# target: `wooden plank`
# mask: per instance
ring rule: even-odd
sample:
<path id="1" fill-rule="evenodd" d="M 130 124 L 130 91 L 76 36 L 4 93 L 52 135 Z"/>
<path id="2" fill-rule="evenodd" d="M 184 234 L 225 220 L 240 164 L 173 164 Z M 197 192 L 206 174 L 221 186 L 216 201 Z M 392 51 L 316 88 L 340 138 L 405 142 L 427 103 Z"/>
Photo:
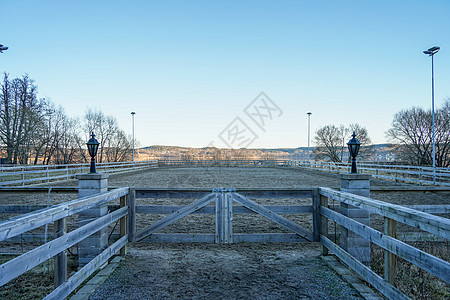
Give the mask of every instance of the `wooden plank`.
<path id="1" fill-rule="evenodd" d="M 61 253 L 57 254 L 54 260 L 55 285 L 56 287 L 64 283 L 67 279 L 67 254 L 65 249 Z M 55 237 L 60 237 L 66 234 L 67 229 L 66 218 L 64 218 L 57 221 L 56 220 L 55 227 Z"/>
<path id="2" fill-rule="evenodd" d="M 425 232 L 408 232 L 406 233 L 397 233 L 397 239 L 407 242 L 417 242 L 424 241 L 443 242 L 447 242 L 448 240 L 444 238 L 436 236 L 436 235 Z"/>
<path id="3" fill-rule="evenodd" d="M 276 214 L 260 205 L 254 202 L 249 200 L 243 196 L 237 193 L 233 193 L 233 199 L 244 206 L 250 209 L 272 221 L 288 229 L 309 240 L 312 241 L 312 233 L 306 230 L 297 224 L 277 214 Z"/>
<path id="4" fill-rule="evenodd" d="M 188 205 L 176 212 L 163 218 L 164 219 L 159 220 L 146 228 L 136 233 L 135 242 L 140 240 L 151 233 L 155 232 L 165 227 L 193 212 L 207 205 L 215 199 L 215 194 L 209 194 L 201 199 L 192 203 Z"/>
<path id="5" fill-rule="evenodd" d="M 380 193 L 401 192 L 430 192 L 435 193 L 446 192 L 450 192 L 450 188 L 448 187 L 425 186 L 398 186 L 394 187 L 390 186 L 385 187 L 381 186 L 371 186 L 370 188 L 370 192 Z"/>
<path id="6" fill-rule="evenodd" d="M 202 188 L 181 188 L 172 187 L 168 188 L 134 188 L 136 191 L 136 198 L 165 198 L 169 199 L 192 198 L 201 198 L 212 192 L 212 189 Z M 312 188 L 238 188 L 236 191 L 252 198 L 312 198 Z"/>
<path id="7" fill-rule="evenodd" d="M 450 213 L 450 205 L 404 205 L 404 207 L 406 207 L 420 211 L 432 214 L 439 214 Z"/>
<path id="8" fill-rule="evenodd" d="M 264 207 L 278 214 L 307 214 L 313 212 L 313 207 L 310 205 L 265 205 Z M 141 214 L 171 214 L 185 206 L 179 205 L 136 205 L 136 213 Z M 255 214 L 255 212 L 245 207 L 241 206 L 233 206 L 233 214 Z M 193 214 L 215 214 L 215 206 L 206 206 L 192 213 Z M 114 210 L 120 207 L 117 205 L 109 205 L 108 208 L 110 210 Z"/>
<path id="9" fill-rule="evenodd" d="M 320 234 L 323 235 L 328 236 L 328 219 L 323 217 L 321 217 L 320 222 Z M 319 194 L 320 196 L 320 206 L 322 207 L 328 207 L 328 198 Z M 321 245 L 321 251 L 323 256 L 325 256 L 329 254 L 328 252 L 328 248 L 327 248 L 323 245 Z M 320 207 L 319 208 L 319 213 L 320 211 Z"/>
<path id="10" fill-rule="evenodd" d="M 392 253 L 386 250 L 384 250 L 384 279 L 390 283 L 390 284 L 394 284 L 395 274 L 397 262 L 397 257 Z M 385 217 L 384 220 L 384 234 L 385 234 L 395 239 L 397 238 L 396 235 L 397 232 L 396 227 L 397 222 L 391 219 Z"/>
<path id="11" fill-rule="evenodd" d="M 309 242 L 308 240 L 294 233 L 266 233 L 262 234 L 233 234 L 233 240 L 235 243 L 240 242 L 255 242 L 260 243 L 273 242 L 277 243 L 290 242 Z"/>
<path id="12" fill-rule="evenodd" d="M 96 207 L 127 194 L 128 192 L 128 188 L 123 188 L 92 196 L 85 197 L 49 207 L 49 208 L 44 209 L 0 222 L 0 242 L 20 234 L 39 227 L 51 222 L 54 222 L 60 219 L 77 213 L 90 208 Z"/>
<path id="13" fill-rule="evenodd" d="M 149 242 L 170 243 L 215 243 L 215 234 L 185 234 L 177 233 L 171 234 L 153 233 L 138 242 Z"/>
<path id="14" fill-rule="evenodd" d="M 216 193 L 215 196 L 215 205 L 216 203 L 215 210 L 215 215 L 216 219 L 215 224 L 215 243 L 223 243 L 223 225 L 222 206 L 223 206 L 222 195 L 221 193 Z"/>
<path id="15" fill-rule="evenodd" d="M 312 202 L 313 210 L 313 241 L 315 242 L 319 242 L 320 240 L 320 224 L 321 226 L 320 218 L 321 220 L 320 211 L 320 195 L 318 189 L 315 189 L 313 192 Z"/>
<path id="16" fill-rule="evenodd" d="M 136 205 L 135 201 L 136 197 L 136 193 L 134 189 L 130 189 L 129 197 L 128 202 L 129 200 L 128 211 L 128 219 L 129 223 L 128 226 L 128 230 L 129 242 L 133 242 L 135 241 L 136 229 Z"/>
<path id="17" fill-rule="evenodd" d="M 223 229 L 223 243 L 232 243 L 233 239 L 232 234 L 232 195 L 229 193 L 222 193 L 222 207 Z"/>
<path id="18" fill-rule="evenodd" d="M 123 237 L 127 235 L 127 226 L 128 224 L 127 215 L 126 215 L 120 219 L 120 236 Z M 120 199 L 120 206 L 121 208 L 126 207 L 128 211 L 127 202 L 127 198 L 130 196 L 128 195 L 124 196 L 123 195 Z M 120 249 L 120 254 L 121 256 L 125 256 L 127 253 L 127 247 L 126 245 Z"/>
<path id="19" fill-rule="evenodd" d="M 47 193 L 50 188 L 52 193 L 77 193 L 78 191 L 78 187 L 70 187 L 54 186 L 50 187 L 38 186 L 29 186 L 27 187 L 0 187 L 0 193 Z"/>
<path id="20" fill-rule="evenodd" d="M 340 259 L 358 274 L 366 281 L 373 286 L 385 296 L 389 299 L 404 300 L 410 299 L 409 298 L 389 283 L 384 280 L 378 275 L 369 268 L 349 254 L 326 237 L 322 235 L 321 240 L 322 244 L 324 245 Z"/>
<path id="21" fill-rule="evenodd" d="M 321 207 L 321 214 L 326 217 L 345 227 L 359 235 L 396 255 L 410 262 L 447 282 L 450 282 L 450 263 L 445 261 L 425 252 L 373 229 L 368 226 L 358 222 L 324 207 Z"/>
<path id="22" fill-rule="evenodd" d="M 125 207 L 100 218 L 99 218 L 81 227 L 66 234 L 17 257 L 5 263 L 0 266 L 0 287 L 18 276 L 51 258 L 57 254 L 74 245 L 101 229 L 116 221 L 128 213 L 128 209 Z"/>
<path id="23" fill-rule="evenodd" d="M 341 202 L 355 206 L 397 221 L 437 235 L 450 240 L 450 219 L 444 218 L 401 206 L 348 193 L 344 192 L 336 191 L 326 188 L 320 188 L 320 193 L 323 195 Z"/>
<path id="24" fill-rule="evenodd" d="M 127 244 L 128 240 L 128 236 L 124 236 L 116 242 L 101 253 L 88 263 L 81 269 L 72 276 L 63 284 L 58 287 L 43 299 L 50 300 L 57 300 L 64 299 L 88 278 L 101 266 L 107 262 L 111 257 Z"/>

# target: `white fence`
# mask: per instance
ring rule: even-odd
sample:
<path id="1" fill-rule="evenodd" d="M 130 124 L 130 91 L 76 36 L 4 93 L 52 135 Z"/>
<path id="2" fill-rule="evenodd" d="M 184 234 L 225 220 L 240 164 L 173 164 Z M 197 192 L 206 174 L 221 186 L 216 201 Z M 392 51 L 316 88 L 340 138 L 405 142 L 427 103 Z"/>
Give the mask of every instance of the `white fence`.
<path id="1" fill-rule="evenodd" d="M 57 180 L 67 180 L 73 178 L 78 174 L 84 173 L 88 173 L 90 169 L 90 164 L 86 163 L 79 164 L 57 165 L 32 165 L 12 167 L 0 167 L 0 186 L 33 184 L 47 182 Z M 99 163 L 95 165 L 98 172 L 111 173 L 115 173 L 131 171 L 147 168 L 156 168 L 159 163 L 155 160 L 151 160 L 147 161 L 124 162 L 104 163 Z"/>
<path id="2" fill-rule="evenodd" d="M 377 178 L 396 180 L 420 184 L 432 184 L 450 186 L 450 168 L 436 168 L 434 173 L 432 167 L 409 166 L 405 165 L 393 165 L 369 163 L 362 162 L 364 163 L 357 163 L 357 167 L 358 173 L 369 174 Z M 287 162 L 291 166 L 337 173 L 350 172 L 351 170 L 351 163 L 336 163 L 332 162 L 310 161 L 309 163 L 305 161 L 292 160 Z"/>

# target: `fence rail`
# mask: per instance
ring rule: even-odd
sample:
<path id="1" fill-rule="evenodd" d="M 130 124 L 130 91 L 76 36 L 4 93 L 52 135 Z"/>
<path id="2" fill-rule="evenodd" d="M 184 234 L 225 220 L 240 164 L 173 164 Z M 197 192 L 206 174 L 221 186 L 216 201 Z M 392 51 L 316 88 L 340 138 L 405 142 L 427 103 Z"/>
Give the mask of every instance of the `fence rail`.
<path id="1" fill-rule="evenodd" d="M 389 299 L 410 299 L 393 286 L 393 272 L 397 256 L 438 277 L 450 284 L 450 263 L 418 249 L 401 241 L 396 238 L 396 223 L 402 223 L 423 230 L 445 240 L 450 238 L 450 220 L 413 209 L 368 198 L 327 188 L 319 188 L 319 193 L 321 197 L 321 205 L 320 209 L 321 219 L 321 243 L 378 290 Z M 357 259 L 328 238 L 328 220 L 335 222 L 341 226 L 357 234 L 363 238 L 383 248 L 385 252 L 384 278 L 377 274 Z M 385 231 L 381 232 L 328 208 L 328 198 L 366 210 L 372 213 L 385 217 Z M 436 209 L 420 206 L 415 207 L 423 210 L 448 211 L 448 205 Z"/>
<path id="2" fill-rule="evenodd" d="M 35 165 L 15 167 L 2 167 L 0 170 L 0 186 L 7 186 L 18 185 L 25 186 L 26 184 L 41 183 L 58 180 L 66 180 L 74 178 L 77 174 L 88 173 L 91 164 L 70 164 L 68 165 Z M 115 173 L 131 171 L 148 168 L 155 168 L 159 165 L 155 159 L 150 161 L 123 162 L 107 163 L 100 163 L 96 164 L 97 171 L 107 173 Z"/>
<path id="3" fill-rule="evenodd" d="M 5 284 L 29 270 L 54 257 L 55 267 L 55 281 L 58 286 L 46 299 L 62 299 L 69 295 L 78 286 L 118 251 L 124 248 L 128 241 L 125 218 L 129 214 L 125 199 L 129 192 L 129 188 L 120 188 L 115 190 L 93 196 L 82 198 L 39 210 L 0 222 L 0 241 L 9 240 L 38 227 L 54 222 L 56 230 L 54 239 L 0 265 L 0 286 Z M 67 261 L 66 250 L 100 230 L 120 220 L 121 230 L 121 238 L 110 246 L 67 280 Z M 83 211 L 109 202 L 121 198 L 121 204 L 118 209 L 102 217 L 96 219 L 70 232 L 66 232 L 66 218 Z"/>
<path id="4" fill-rule="evenodd" d="M 376 178 L 395 180 L 419 184 L 432 184 L 450 186 L 450 168 L 436 168 L 434 172 L 432 167 L 407 166 L 403 165 L 394 165 L 380 164 L 366 163 L 357 163 L 358 173 L 369 174 Z M 339 173 L 350 172 L 351 168 L 351 163 L 339 163 L 315 161 L 304 161 L 292 160 L 287 162 L 289 166 L 322 171 Z"/>

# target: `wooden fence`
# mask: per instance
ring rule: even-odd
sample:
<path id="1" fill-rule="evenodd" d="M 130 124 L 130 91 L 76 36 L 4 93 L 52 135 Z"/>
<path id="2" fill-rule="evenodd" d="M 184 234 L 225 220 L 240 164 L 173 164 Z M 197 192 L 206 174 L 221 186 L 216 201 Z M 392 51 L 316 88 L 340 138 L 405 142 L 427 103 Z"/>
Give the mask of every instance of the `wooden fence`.
<path id="1" fill-rule="evenodd" d="M 128 201 L 129 188 L 120 188 L 105 193 L 74 200 L 9 219 L 0 223 L 0 241 L 7 241 L 17 236 L 37 228 L 55 222 L 55 234 L 54 239 L 1 265 L 0 270 L 0 287 L 29 270 L 54 257 L 55 282 L 56 288 L 45 299 L 63 299 L 68 295 L 111 257 L 120 250 L 121 254 L 125 254 L 125 247 L 128 242 L 127 227 Z M 67 261 L 66 250 L 93 234 L 120 219 L 120 238 L 68 279 L 67 278 Z M 91 208 L 106 204 L 114 199 L 120 199 L 120 208 L 102 217 L 96 219 L 72 231 L 67 232 L 66 223 L 66 218 Z"/>
<path id="2" fill-rule="evenodd" d="M 397 222 L 406 224 L 437 236 L 446 240 L 450 239 L 450 220 L 413 209 L 368 198 L 327 188 L 319 188 L 321 224 L 320 241 L 326 249 L 332 252 L 369 283 L 389 299 L 410 299 L 393 286 L 395 262 L 397 256 L 432 274 L 450 284 L 450 263 L 418 249 L 401 241 L 396 238 L 396 226 Z M 383 248 L 385 252 L 384 271 L 384 279 L 332 241 L 328 236 L 328 219 Z M 328 201 L 330 199 L 354 206 L 384 217 L 385 221 L 384 232 L 380 232 L 370 227 L 345 216 L 329 208 Z M 423 210 L 433 210 L 432 206 L 426 207 L 422 205 Z M 448 212 L 450 206 L 446 205 L 443 209 Z"/>
<path id="3" fill-rule="evenodd" d="M 43 183 L 52 181 L 73 179 L 76 175 L 89 172 L 90 164 L 85 163 L 83 164 L 53 165 L 31 165 L 15 167 L 2 167 L 0 170 L 0 186 L 6 186 L 19 185 L 24 186 L 27 184 Z M 119 173 L 148 168 L 156 168 L 158 164 L 156 160 L 149 161 L 124 162 L 104 163 L 100 163 L 96 164 L 97 171 L 105 173 Z"/>
<path id="4" fill-rule="evenodd" d="M 0 266 L 0 286 L 49 259 L 55 257 L 55 275 L 58 287 L 46 298 L 51 299 L 60 299 L 68 295 L 100 266 L 129 242 L 199 242 L 224 243 L 247 242 L 297 242 L 320 241 L 324 248 L 324 254 L 332 252 L 374 287 L 390 299 L 408 299 L 393 284 L 393 272 L 397 256 L 436 276 L 446 282 L 450 283 L 450 267 L 449 263 L 403 242 L 397 237 L 396 224 L 401 223 L 417 228 L 444 241 L 448 241 L 450 234 L 450 220 L 429 213 L 450 213 L 450 205 L 426 205 L 405 207 L 347 193 L 328 188 L 235 189 L 173 188 L 119 188 L 105 193 L 72 201 L 46 208 L 35 206 L 0 206 L 0 213 L 26 213 L 0 223 L 0 241 L 11 241 L 18 236 L 55 221 L 56 232 L 52 240 Z M 385 252 L 385 266 L 384 277 L 379 275 L 332 241 L 328 227 L 329 221 L 334 222 L 383 248 Z M 112 235 L 114 243 L 70 278 L 66 280 L 67 272 L 65 250 L 117 220 L 120 220 L 120 234 Z M 256 213 L 290 231 L 281 233 L 233 233 L 233 215 Z M 159 233 L 160 230 L 191 214 L 208 214 L 214 216 L 215 224 L 214 233 Z M 336 211 L 339 206 L 330 205 L 329 199 L 361 208 L 385 218 L 385 230 L 381 232 L 345 216 Z M 66 232 L 65 219 L 84 210 L 108 203 L 117 198 L 121 198 L 120 205 L 108 205 L 111 213 L 70 232 Z M 254 201 L 261 198 L 268 199 L 282 198 L 307 199 L 311 202 L 306 205 L 261 205 Z M 138 199 L 198 199 L 186 205 L 136 205 Z M 137 230 L 136 214 L 161 214 L 167 215 L 147 227 Z M 311 228 L 307 229 L 284 217 L 293 214 L 303 214 L 312 216 Z M 434 188 L 438 192 L 442 192 L 445 188 Z M 417 187 L 429 191 L 431 187 Z M 27 188 L 37 193 L 38 188 Z"/>

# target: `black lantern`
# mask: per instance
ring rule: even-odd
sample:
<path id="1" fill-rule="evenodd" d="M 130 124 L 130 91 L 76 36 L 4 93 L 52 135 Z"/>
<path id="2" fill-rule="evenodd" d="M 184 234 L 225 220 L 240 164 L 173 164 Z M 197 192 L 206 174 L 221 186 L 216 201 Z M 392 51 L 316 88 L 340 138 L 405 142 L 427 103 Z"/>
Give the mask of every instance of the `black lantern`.
<path id="1" fill-rule="evenodd" d="M 92 132 L 91 137 L 87 144 L 89 155 L 91 156 L 91 160 L 90 173 L 96 173 L 95 161 L 95 157 L 97 153 L 98 148 L 100 143 L 95 139 L 95 135 L 93 131 Z"/>
<path id="2" fill-rule="evenodd" d="M 352 139 L 347 143 L 350 154 L 352 158 L 352 162 L 351 173 L 357 173 L 356 162 L 356 157 L 358 154 L 360 147 L 360 143 L 356 137 L 355 132 L 353 132 Z"/>

